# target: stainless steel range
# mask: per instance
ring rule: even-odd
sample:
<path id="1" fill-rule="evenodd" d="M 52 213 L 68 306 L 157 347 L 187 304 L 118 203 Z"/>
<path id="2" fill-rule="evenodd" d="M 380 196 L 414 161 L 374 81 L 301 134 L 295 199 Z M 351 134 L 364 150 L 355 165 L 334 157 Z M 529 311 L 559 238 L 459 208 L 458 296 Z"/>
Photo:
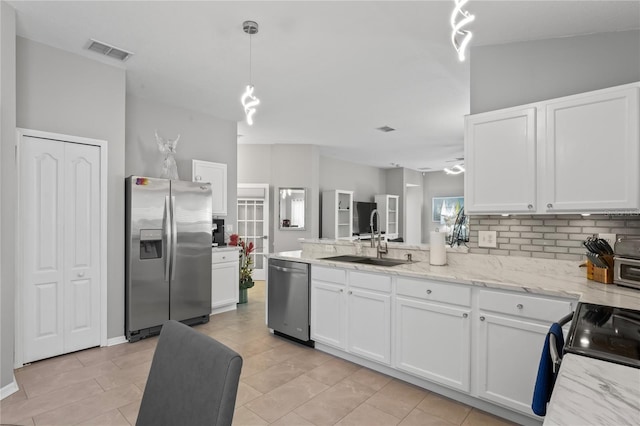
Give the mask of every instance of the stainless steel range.
<path id="1" fill-rule="evenodd" d="M 614 261 L 614 284 L 640 289 L 640 237 L 626 238 L 622 237 L 617 239 L 614 250 L 615 254 Z"/>
<path id="2" fill-rule="evenodd" d="M 575 313 L 565 346 L 565 352 L 572 353 L 613 362 L 633 367 L 640 368 L 640 311 L 607 306 L 584 303 L 579 303 Z"/>

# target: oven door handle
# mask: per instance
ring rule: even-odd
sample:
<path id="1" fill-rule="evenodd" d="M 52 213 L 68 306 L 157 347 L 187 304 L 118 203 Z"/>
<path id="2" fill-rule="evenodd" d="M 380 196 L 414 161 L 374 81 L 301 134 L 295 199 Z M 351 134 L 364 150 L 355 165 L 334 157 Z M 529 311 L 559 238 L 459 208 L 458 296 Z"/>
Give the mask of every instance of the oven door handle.
<path id="1" fill-rule="evenodd" d="M 562 355 L 558 353 L 556 337 L 553 333 L 549 333 L 549 345 L 550 355 L 552 363 L 552 370 L 554 374 L 557 374 L 561 363 Z M 573 311 L 562 318 L 557 322 L 560 327 L 562 327 L 570 322 L 573 319 L 574 313 Z"/>

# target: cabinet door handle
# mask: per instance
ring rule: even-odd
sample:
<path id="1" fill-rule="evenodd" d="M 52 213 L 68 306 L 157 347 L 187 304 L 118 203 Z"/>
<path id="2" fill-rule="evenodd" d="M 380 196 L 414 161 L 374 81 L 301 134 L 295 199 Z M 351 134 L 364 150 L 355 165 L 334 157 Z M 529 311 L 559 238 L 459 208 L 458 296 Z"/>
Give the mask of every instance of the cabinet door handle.
<path id="1" fill-rule="evenodd" d="M 547 206 L 547 208 L 551 208 L 554 206 L 550 203 L 548 203 Z"/>
<path id="2" fill-rule="evenodd" d="M 479 320 L 480 318 L 480 321 L 485 321 L 485 317 L 484 316 L 480 316 Z"/>
<path id="3" fill-rule="evenodd" d="M 523 309 L 523 304 L 518 304 L 516 305 L 517 309 Z"/>
<path id="4" fill-rule="evenodd" d="M 222 259 L 225 260 L 226 258 L 226 256 L 222 256 Z"/>
<path id="5" fill-rule="evenodd" d="M 342 289 L 339 290 L 341 293 L 345 291 Z"/>
<path id="6" fill-rule="evenodd" d="M 527 206 L 529 210 L 532 210 L 533 208 L 533 204 L 528 204 L 528 206 Z"/>
<path id="7" fill-rule="evenodd" d="M 349 291 L 348 294 L 351 295 L 352 293 L 352 291 Z"/>
<path id="8" fill-rule="evenodd" d="M 463 318 L 467 318 L 468 316 L 468 314 L 467 313 L 463 313 L 462 316 Z"/>
<path id="9" fill-rule="evenodd" d="M 427 290 L 426 291 L 427 294 L 431 294 L 432 292 L 433 291 L 429 289 Z"/>
<path id="10" fill-rule="evenodd" d="M 202 179 L 200 175 L 198 175 L 195 177 L 195 181 L 201 181 L 201 179 Z"/>

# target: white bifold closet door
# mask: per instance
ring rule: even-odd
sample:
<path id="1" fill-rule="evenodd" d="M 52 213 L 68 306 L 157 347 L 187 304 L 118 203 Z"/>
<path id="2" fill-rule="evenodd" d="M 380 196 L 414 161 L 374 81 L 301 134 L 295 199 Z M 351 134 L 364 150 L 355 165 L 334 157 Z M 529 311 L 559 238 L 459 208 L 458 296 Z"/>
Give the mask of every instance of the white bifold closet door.
<path id="1" fill-rule="evenodd" d="M 100 147 L 27 136 L 22 140 L 20 162 L 20 185 L 23 270 L 22 309 L 23 317 L 24 363 L 100 345 L 100 222 L 101 218 L 100 193 Z"/>

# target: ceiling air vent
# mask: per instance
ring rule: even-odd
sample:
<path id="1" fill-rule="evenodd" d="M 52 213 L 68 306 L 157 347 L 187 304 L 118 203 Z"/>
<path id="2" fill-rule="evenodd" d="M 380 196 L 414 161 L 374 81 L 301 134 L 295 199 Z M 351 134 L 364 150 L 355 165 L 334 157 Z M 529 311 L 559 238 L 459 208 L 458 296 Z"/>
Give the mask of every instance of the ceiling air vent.
<path id="1" fill-rule="evenodd" d="M 430 167 L 421 167 L 416 170 L 424 171 L 431 170 L 433 169 Z"/>
<path id="2" fill-rule="evenodd" d="M 444 162 L 459 162 L 464 160 L 464 157 L 458 157 L 452 160 L 447 160 Z"/>
<path id="3" fill-rule="evenodd" d="M 131 57 L 133 53 L 99 41 L 92 39 L 90 39 L 87 49 L 106 56 L 119 60 L 124 62 Z"/>
<path id="4" fill-rule="evenodd" d="M 394 131 L 397 130 L 388 126 L 383 126 L 375 129 L 385 133 Z"/>

